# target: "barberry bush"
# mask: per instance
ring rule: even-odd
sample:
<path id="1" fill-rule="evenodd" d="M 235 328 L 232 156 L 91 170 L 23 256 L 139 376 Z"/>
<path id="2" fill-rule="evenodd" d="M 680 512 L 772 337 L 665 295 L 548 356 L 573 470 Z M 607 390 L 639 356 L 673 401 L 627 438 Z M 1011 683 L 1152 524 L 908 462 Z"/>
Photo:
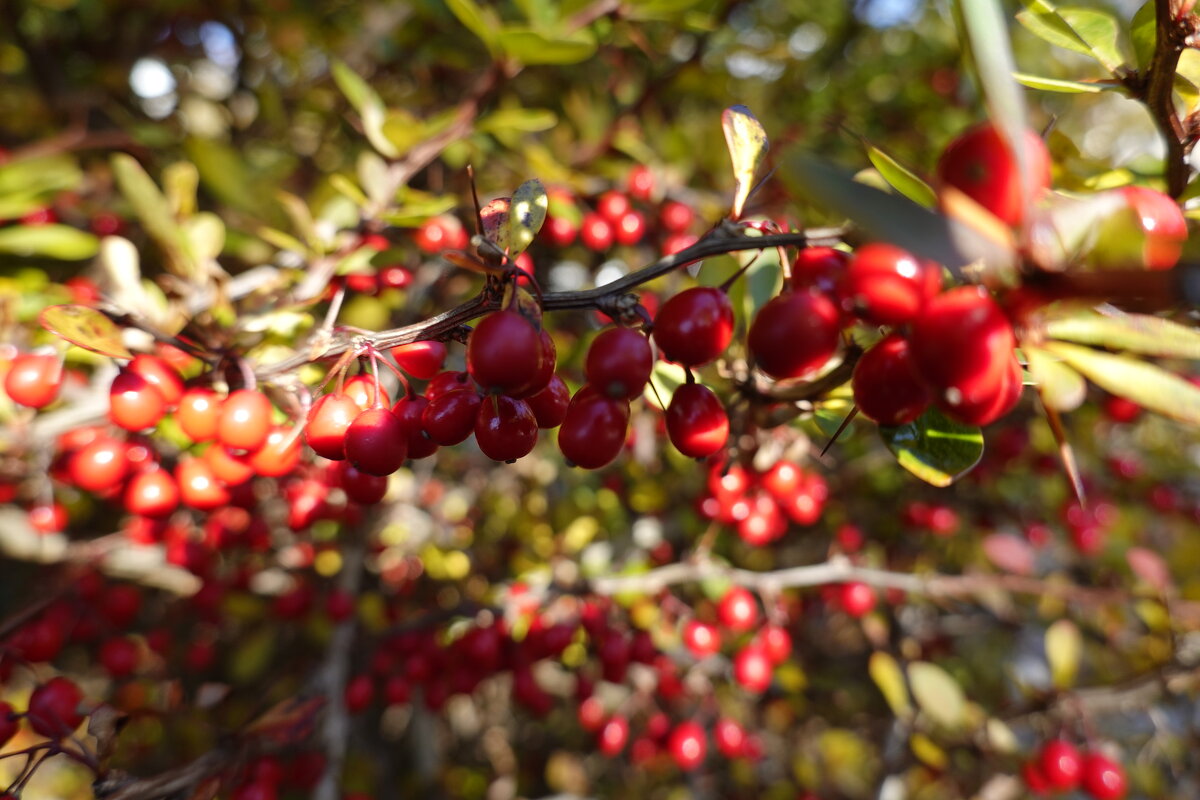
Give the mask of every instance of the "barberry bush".
<path id="1" fill-rule="evenodd" d="M 1200 134 L 1199 20 L 1186 0 L 1151 0 L 1133 14 L 1029 0 L 1015 15 L 996 2 L 821 4 L 687 0 L 410 4 L 127 4 L 81 0 L 6 6 L 0 65 L 0 753 L 2 797 L 118 800 L 457 797 L 851 798 L 1195 797 L 1200 611 L 1199 263 L 1188 233 L 1198 186 L 1190 154 Z"/>

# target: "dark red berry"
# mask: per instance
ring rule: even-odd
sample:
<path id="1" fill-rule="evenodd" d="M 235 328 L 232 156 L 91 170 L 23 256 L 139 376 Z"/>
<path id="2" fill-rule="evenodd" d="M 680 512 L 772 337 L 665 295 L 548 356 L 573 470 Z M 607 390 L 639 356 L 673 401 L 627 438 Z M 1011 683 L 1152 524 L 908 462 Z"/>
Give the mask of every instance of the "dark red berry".
<path id="1" fill-rule="evenodd" d="M 666 425 L 669 439 L 681 453 L 692 458 L 706 458 L 725 447 L 729 432 L 729 420 L 723 404 L 711 390 L 699 383 L 689 383 L 678 387 L 674 393 L 666 411 Z"/>
<path id="2" fill-rule="evenodd" d="M 840 341 L 841 317 L 833 303 L 825 295 L 810 291 L 788 293 L 775 298 L 761 308 L 750 327 L 747 343 L 758 367 L 769 376 L 779 379 L 803 377 L 821 368 L 835 354 Z"/>
<path id="3" fill-rule="evenodd" d="M 461 390 L 440 395 L 431 400 L 422 413 L 422 424 L 425 434 L 437 444 L 446 446 L 460 443 L 470 436 L 474 429 L 482 399 L 480 395 L 473 390 Z"/>
<path id="4" fill-rule="evenodd" d="M 407 432 L 402 421 L 387 408 L 372 408 L 360 413 L 351 424 L 345 436 L 345 456 L 355 468 L 370 475 L 383 476 L 392 474 L 402 465 L 407 455 Z"/>
<path id="5" fill-rule="evenodd" d="M 653 366 L 653 356 L 648 340 L 645 335 L 631 328 L 616 327 L 603 330 L 593 341 L 588 350 L 585 365 L 585 373 L 588 383 L 604 395 L 615 398 L 632 399 L 640 395 L 649 379 Z"/>
<path id="6" fill-rule="evenodd" d="M 470 334 L 467 344 L 467 367 L 471 376 L 486 393 L 512 394 L 527 388 L 535 382 L 543 368 L 544 353 L 540 330 L 517 311 L 502 310 L 484 317 Z"/>
<path id="7" fill-rule="evenodd" d="M 696 367 L 708 363 L 722 354 L 732 339 L 734 324 L 733 309 L 727 294 L 718 287 L 694 287 L 673 296 L 660 308 L 655 318 L 654 340 L 666 358 L 687 367 Z"/>
<path id="8" fill-rule="evenodd" d="M 74 683 L 65 677 L 58 676 L 37 687 L 33 692 L 29 700 L 27 716 L 31 726 L 37 733 L 54 740 L 58 740 L 70 735 L 82 722 L 83 716 L 78 709 L 82 699 L 82 693 Z"/>
<path id="9" fill-rule="evenodd" d="M 586 387 L 578 392 L 569 405 L 564 419 L 558 433 L 558 445 L 565 458 L 570 462 L 586 469 L 597 469 L 611 463 L 621 451 L 625 441 L 629 418 L 629 403 L 624 400 L 607 397 L 595 391 L 585 392 Z"/>
<path id="10" fill-rule="evenodd" d="M 496 461 L 514 461 L 526 455 L 533 449 L 538 437 L 538 428 L 536 418 L 525 401 L 502 395 L 485 398 L 480 406 L 474 430 L 477 443 L 484 454 Z"/>
<path id="11" fill-rule="evenodd" d="M 921 415 L 932 399 L 932 394 L 919 378 L 911 357 L 908 341 L 899 334 L 893 333 L 869 349 L 860 359 L 854 370 L 852 384 L 855 404 L 865 416 L 881 425 L 894 426 L 911 422 Z"/>

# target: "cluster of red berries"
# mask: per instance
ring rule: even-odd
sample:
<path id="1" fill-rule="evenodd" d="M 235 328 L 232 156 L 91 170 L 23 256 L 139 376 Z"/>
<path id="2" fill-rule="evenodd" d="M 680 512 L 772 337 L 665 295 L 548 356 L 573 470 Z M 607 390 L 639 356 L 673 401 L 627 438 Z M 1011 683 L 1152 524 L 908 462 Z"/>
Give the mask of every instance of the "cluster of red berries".
<path id="1" fill-rule="evenodd" d="M 707 483 L 707 493 L 699 499 L 699 511 L 703 517 L 736 527 L 739 537 L 749 545 L 764 546 L 776 540 L 786 532 L 789 521 L 802 526 L 812 525 L 819 519 L 828 496 L 828 487 L 824 478 L 814 471 L 804 469 L 792 461 L 780 460 L 762 473 L 737 463 L 726 466 L 715 464 L 710 468 Z"/>
<path id="2" fill-rule="evenodd" d="M 688 620 L 682 628 L 683 644 L 696 659 L 707 658 L 721 652 L 723 640 L 722 627 L 735 637 L 755 630 L 754 636 L 739 646 L 732 660 L 732 676 L 739 685 L 754 693 L 763 693 L 771 686 L 774 668 L 791 657 L 793 646 L 791 636 L 785 628 L 773 623 L 760 626 L 760 616 L 758 606 L 752 594 L 745 587 L 735 586 L 726 591 L 715 608 L 719 626 L 696 619 Z"/>
<path id="3" fill-rule="evenodd" d="M 1070 792 L 1080 788 L 1096 800 L 1120 800 L 1125 797 L 1127 789 L 1127 779 L 1123 768 L 1119 763 L 1100 753 L 1082 753 L 1067 740 L 1057 739 L 1046 744 L 1035 758 L 1024 765 L 1022 775 L 1029 789 L 1039 795 Z"/>

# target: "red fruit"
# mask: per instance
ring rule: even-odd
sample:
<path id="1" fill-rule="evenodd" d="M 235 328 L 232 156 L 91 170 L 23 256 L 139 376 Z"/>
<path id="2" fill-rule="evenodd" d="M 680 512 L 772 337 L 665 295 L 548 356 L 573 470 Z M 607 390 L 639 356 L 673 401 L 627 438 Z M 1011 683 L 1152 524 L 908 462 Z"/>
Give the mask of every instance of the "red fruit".
<path id="1" fill-rule="evenodd" d="M 683 626 L 682 637 L 685 646 L 697 659 L 702 659 L 719 652 L 721 645 L 721 637 L 718 628 L 712 625 L 694 620 L 690 620 Z"/>
<path id="2" fill-rule="evenodd" d="M 1082 760 L 1078 751 L 1072 744 L 1063 740 L 1056 740 L 1045 744 L 1039 757 L 1039 764 L 1042 774 L 1050 788 L 1056 791 L 1067 791 L 1075 788 L 1079 783 L 1082 776 Z"/>
<path id="3" fill-rule="evenodd" d="M 60 502 L 50 502 L 36 505 L 30 508 L 28 514 L 28 521 L 33 528 L 40 533 L 45 534 L 63 531 L 68 523 L 68 515 L 66 509 Z"/>
<path id="4" fill-rule="evenodd" d="M 840 341 L 841 319 L 836 307 L 825 295 L 809 291 L 788 293 L 773 299 L 761 308 L 750 327 L 747 344 L 759 368 L 769 376 L 779 379 L 802 377 L 822 367 L 835 353 Z"/>
<path id="5" fill-rule="evenodd" d="M 758 621 L 758 606 L 752 594 L 742 586 L 734 586 L 729 589 L 720 600 L 717 607 L 718 616 L 722 624 L 734 631 L 740 632 L 750 630 Z"/>
<path id="6" fill-rule="evenodd" d="M 208 448 L 201 457 L 209 467 L 216 478 L 227 487 L 234 487 L 242 485 L 254 477 L 256 471 L 250 466 L 247 454 L 238 454 L 232 453 L 224 446 L 218 443 Z"/>
<path id="7" fill-rule="evenodd" d="M 278 794 L 277 786 L 273 783 L 261 781 L 250 781 L 237 787 L 231 794 L 231 800 L 277 800 Z"/>
<path id="8" fill-rule="evenodd" d="M 601 753 L 606 756 L 611 757 L 618 755 L 624 748 L 628 740 L 629 734 L 629 725 L 625 716 L 615 715 L 605 723 L 599 734 L 599 748 Z"/>
<path id="9" fill-rule="evenodd" d="M 1127 782 L 1124 770 L 1121 765 L 1100 754 L 1089 754 L 1083 759 L 1081 774 L 1081 788 L 1096 800 L 1120 800 L 1126 796 Z"/>
<path id="10" fill-rule="evenodd" d="M 211 510 L 228 504 L 231 498 L 227 489 L 218 480 L 210 465 L 200 458 L 184 457 L 176 464 L 175 477 L 179 490 L 181 499 L 184 504 L 198 510 Z"/>
<path id="11" fill-rule="evenodd" d="M 742 756 L 746 738 L 745 730 L 734 720 L 723 717 L 717 721 L 714 727 L 714 738 L 719 752 L 727 758 L 738 758 Z"/>
<path id="12" fill-rule="evenodd" d="M 850 253 L 830 247 L 818 247 L 814 246 L 801 249 L 791 266 L 791 283 L 794 289 L 803 289 L 814 288 L 827 293 L 832 292 L 840 281 L 851 259 Z"/>
<path id="13" fill-rule="evenodd" d="M 551 377 L 545 388 L 527 398 L 526 401 L 534 415 L 539 428 L 545 429 L 559 427 L 565 418 L 571 397 L 569 389 L 563 380 L 556 374 Z"/>
<path id="14" fill-rule="evenodd" d="M 963 402 L 956 406 L 951 406 L 946 399 L 939 400 L 938 406 L 950 416 L 964 423 L 982 426 L 990 424 L 1007 415 L 1018 404 L 1023 386 L 1023 381 L 1021 367 L 1014 354 L 1010 354 L 1006 371 L 1000 383 L 995 390 L 995 394 L 989 397 L 985 397 L 974 403 Z"/>
<path id="15" fill-rule="evenodd" d="M 65 626 L 69 621 L 47 616 L 42 616 L 20 629 L 14 638 L 13 649 L 23 658 L 33 663 L 53 661 L 59 654 L 65 642 Z"/>
<path id="16" fill-rule="evenodd" d="M 117 584 L 107 588 L 99 603 L 99 610 L 107 621 L 115 628 L 121 629 L 129 627 L 138 617 L 142 604 L 142 596 L 137 587 L 126 584 Z"/>
<path id="17" fill-rule="evenodd" d="M 607 251 L 612 245 L 614 237 L 613 226 L 608 220 L 597 214 L 589 213 L 584 215 L 580 232 L 580 238 L 583 244 L 589 249 L 596 252 Z"/>
<path id="18" fill-rule="evenodd" d="M 114 637 L 104 642 L 99 651 L 98 657 L 101 664 L 112 678 L 123 678 L 133 674 L 137 668 L 139 660 L 139 649 L 137 644 L 132 640 L 126 637 Z"/>
<path id="19" fill-rule="evenodd" d="M 913 421 L 923 413 L 932 399 L 932 394 L 917 376 L 908 341 L 899 334 L 893 333 L 869 349 L 860 359 L 854 370 L 852 382 L 855 403 L 863 415 L 881 425 L 896 426 Z"/>
<path id="20" fill-rule="evenodd" d="M 357 403 L 346 394 L 332 393 L 320 398 L 309 410 L 305 428 L 305 437 L 307 444 L 319 455 L 330 460 L 341 460 L 345 458 L 344 446 L 346 433 L 353 421 L 361 411 Z"/>
<path id="21" fill-rule="evenodd" d="M 691 226 L 695 219 L 695 213 L 691 207 L 683 203 L 675 201 L 669 201 L 663 205 L 659 213 L 659 221 L 664 230 L 670 233 L 684 233 Z"/>
<path id="22" fill-rule="evenodd" d="M 673 234 L 665 238 L 662 244 L 662 251 L 663 255 L 673 255 L 684 251 L 698 242 L 698 237 L 693 234 L 680 233 L 682 234 Z"/>
<path id="23" fill-rule="evenodd" d="M 355 468 L 370 475 L 383 476 L 392 474 L 402 465 L 407 455 L 407 431 L 401 421 L 387 408 L 372 408 L 360 413 L 347 430 L 345 441 L 345 456 Z"/>
<path id="24" fill-rule="evenodd" d="M 154 518 L 165 517 L 177 508 L 180 498 L 179 489 L 173 477 L 165 470 L 156 468 L 136 474 L 128 482 L 125 493 L 125 507 L 131 513 Z"/>
<path id="25" fill-rule="evenodd" d="M 59 740 L 73 733 L 82 721 L 83 717 L 78 708 L 82 700 L 82 693 L 76 685 L 65 677 L 58 676 L 37 687 L 33 692 L 29 701 L 27 716 L 31 726 L 36 732 L 50 739 Z"/>
<path id="26" fill-rule="evenodd" d="M 805 473 L 796 463 L 784 460 L 776 461 L 759 479 L 761 484 L 773 497 L 781 502 L 785 501 L 799 491 L 804 481 Z"/>
<path id="27" fill-rule="evenodd" d="M 0 748 L 3 748 L 15 735 L 19 728 L 19 718 L 14 711 L 12 706 L 8 702 L 0 701 Z"/>
<path id="28" fill-rule="evenodd" d="M 538 434 L 537 420 L 527 404 L 522 400 L 502 395 L 493 395 L 481 403 L 474 429 L 476 440 L 482 452 L 493 460 L 511 462 L 528 454 L 537 442 Z"/>
<path id="29" fill-rule="evenodd" d="M 900 325 L 912 321 L 926 301 L 940 290 L 940 268 L 930 262 L 922 262 L 910 253 L 898 247 L 884 243 L 871 243 L 862 246 L 855 252 L 837 287 L 837 294 L 844 309 L 855 313 L 864 320 L 882 325 Z"/>
<path id="30" fill-rule="evenodd" d="M 910 339 L 910 355 L 920 377 L 935 389 L 935 398 L 946 411 L 961 407 L 968 409 L 994 401 L 1004 387 L 1004 381 L 1010 377 L 1015 337 L 1011 326 L 1001 309 L 983 289 L 965 285 L 931 299 L 913 324 Z"/>
<path id="31" fill-rule="evenodd" d="M 774 624 L 767 624 L 756 634 L 755 641 L 763 650 L 772 664 L 777 665 L 783 663 L 791 656 L 793 647 L 792 638 L 785 628 Z"/>
<path id="32" fill-rule="evenodd" d="M 591 732 L 598 731 L 604 723 L 604 706 L 598 697 L 588 696 L 580 703 L 577 715 L 580 725 L 585 730 Z"/>
<path id="33" fill-rule="evenodd" d="M 462 390 L 441 395 L 429 401 L 429 405 L 422 412 L 422 426 L 425 433 L 431 440 L 439 445 L 453 445 L 464 441 L 473 431 L 477 420 L 482 399 L 474 390 Z"/>
<path id="34" fill-rule="evenodd" d="M 876 601 L 874 590 L 866 584 L 859 582 L 849 582 L 838 587 L 837 599 L 843 611 L 851 617 L 860 618 L 864 616 L 874 608 Z"/>
<path id="35" fill-rule="evenodd" d="M 413 277 L 412 272 L 403 266 L 397 265 L 389 265 L 380 268 L 376 276 L 378 285 L 382 288 L 401 289 L 408 287 L 412 283 Z"/>
<path id="36" fill-rule="evenodd" d="M 543 234 L 553 246 L 560 248 L 566 247 L 573 243 L 579 231 L 575 223 L 569 218 L 558 216 L 548 216 L 542 230 Z"/>
<path id="37" fill-rule="evenodd" d="M 1024 763 L 1022 767 L 1021 775 L 1028 788 L 1036 794 L 1045 794 L 1050 792 L 1050 788 L 1046 780 L 1041 771 L 1039 762 L 1035 760 Z"/>
<path id="38" fill-rule="evenodd" d="M 699 383 L 689 383 L 681 386 L 676 390 L 666 411 L 666 426 L 670 440 L 684 455 L 694 458 L 705 458 L 721 450 L 727 441 L 729 432 L 729 420 L 723 404 L 711 390 Z"/>
<path id="39" fill-rule="evenodd" d="M 301 454 L 300 437 L 292 427 L 273 426 L 270 431 L 264 444 L 256 451 L 249 455 L 248 462 L 257 474 L 264 477 L 282 477 L 291 473 L 299 465 Z"/>
<path id="40" fill-rule="evenodd" d="M 447 349 L 445 343 L 437 341 L 418 341 L 392 348 L 391 353 L 400 368 L 413 377 L 424 380 L 434 377 L 441 369 L 446 357 Z"/>
<path id="41" fill-rule="evenodd" d="M 597 213 L 606 220 L 615 225 L 627 214 L 632 210 L 631 202 L 627 196 L 615 190 L 610 190 L 601 195 L 597 201 Z"/>
<path id="42" fill-rule="evenodd" d="M 129 470 L 129 449 L 126 443 L 107 437 L 101 437 L 72 454 L 67 467 L 71 481 L 80 488 L 92 492 L 103 492 L 116 486 L 124 480 Z"/>
<path id="43" fill-rule="evenodd" d="M 589 384 L 606 396 L 615 398 L 632 399 L 640 395 L 649 379 L 653 366 L 653 356 L 647 337 L 639 331 L 625 327 L 613 327 L 602 331 L 592 342 L 588 350 L 585 365 L 585 375 Z"/>
<path id="44" fill-rule="evenodd" d="M 755 547 L 764 546 L 776 540 L 786 532 L 787 524 L 778 502 L 767 493 L 756 493 L 746 503 L 746 514 L 736 522 L 739 537 L 748 544 Z"/>
<path id="45" fill-rule="evenodd" d="M 940 181 L 961 191 L 1009 226 L 1017 225 L 1023 218 L 1027 207 L 1050 186 L 1051 179 L 1051 165 L 1049 153 L 1042 139 L 1032 130 L 1025 130 L 1022 142 L 1026 161 L 1026 175 L 1022 176 L 1016 159 L 998 128 L 989 121 L 966 131 L 949 144 L 939 160 L 937 171 Z"/>
<path id="46" fill-rule="evenodd" d="M 187 390 L 181 397 L 175 417 L 184 433 L 195 442 L 210 441 L 216 437 L 219 412 L 221 404 L 221 398 L 211 390 L 203 388 L 193 388 Z"/>
<path id="47" fill-rule="evenodd" d="M 135 432 L 154 427 L 165 414 L 167 407 L 165 399 L 155 386 L 139 375 L 131 372 L 121 372 L 114 379 L 110 389 L 110 401 L 109 418 L 116 426 Z"/>
<path id="48" fill-rule="evenodd" d="M 617 243 L 627 246 L 635 245 L 644 238 L 646 230 L 646 221 L 644 215 L 639 211 L 631 210 L 614 222 L 614 235 Z"/>
<path id="49" fill-rule="evenodd" d="M 352 678 L 345 686 L 344 699 L 347 710 L 353 714 L 365 710 L 371 703 L 374 697 L 374 686 L 370 675 L 359 675 Z"/>
<path id="50" fill-rule="evenodd" d="M 41 408 L 52 402 L 57 396 L 63 380 L 63 367 L 54 355 L 25 353 L 17 355 L 10 364 L 4 383 L 6 393 L 17 404 L 34 408 Z"/>
<path id="51" fill-rule="evenodd" d="M 129 372 L 139 375 L 158 390 L 169 408 L 176 408 L 184 394 L 184 384 L 177 370 L 166 361 L 158 356 L 143 354 L 138 354 L 126 368 Z"/>
<path id="52" fill-rule="evenodd" d="M 631 169 L 626 180 L 628 194 L 636 199 L 646 202 L 650 200 L 655 190 L 655 180 L 653 171 L 647 166 L 643 164 L 638 164 Z"/>
<path id="53" fill-rule="evenodd" d="M 666 358 L 687 367 L 697 367 L 714 360 L 724 351 L 732 339 L 734 324 L 734 313 L 728 296 L 722 289 L 714 287 L 694 287 L 673 296 L 665 302 L 656 315 L 653 334 L 655 342 Z"/>
<path id="54" fill-rule="evenodd" d="M 346 381 L 343 387 L 343 393 L 350 398 L 362 410 L 390 405 L 390 399 L 387 392 L 382 386 L 377 384 L 375 376 L 367 373 L 362 373 Z M 376 402 L 377 390 L 379 394 L 379 402 Z"/>
<path id="55" fill-rule="evenodd" d="M 1142 411 L 1142 407 L 1133 401 L 1126 398 L 1113 395 L 1109 395 L 1105 399 L 1102 406 L 1105 416 L 1115 423 L 1128 423 L 1136 420 Z"/>
<path id="56" fill-rule="evenodd" d="M 680 769 L 688 771 L 698 768 L 704 761 L 707 753 L 707 744 L 704 730 L 697 722 L 687 721 L 679 724 L 672 732 L 668 744 L 668 748 L 672 757 Z"/>
<path id="57" fill-rule="evenodd" d="M 368 474 L 357 469 L 350 463 L 344 461 L 339 463 L 337 473 L 339 484 L 346 493 L 347 497 L 353 501 L 365 505 L 370 505 L 378 502 L 383 499 L 387 490 L 388 480 L 386 476 L 377 476 Z"/>
<path id="58" fill-rule="evenodd" d="M 403 422 L 407 432 L 408 458 L 417 459 L 428 457 L 438 450 L 439 445 L 425 434 L 423 419 L 423 414 L 429 403 L 426 397 L 419 395 L 407 395 L 398 400 L 392 409 L 392 413 Z"/>
<path id="59" fill-rule="evenodd" d="M 428 220 L 415 232 L 414 239 L 419 249 L 426 253 L 435 254 L 447 249 L 464 249 L 469 242 L 469 238 L 461 223 L 457 218 L 447 215 L 442 215 Z"/>
<path id="60" fill-rule="evenodd" d="M 467 344 L 467 365 L 470 375 L 486 393 L 513 394 L 528 388 L 537 380 L 545 365 L 541 331 L 517 311 L 503 310 L 485 316 L 470 334 Z"/>
<path id="61" fill-rule="evenodd" d="M 558 433 L 558 445 L 565 458 L 571 463 L 586 469 L 597 469 L 610 463 L 616 458 L 624 444 L 629 420 L 629 404 L 625 400 L 609 398 L 595 391 L 585 393 L 585 386 L 572 399 Z"/>
<path id="62" fill-rule="evenodd" d="M 258 390 L 243 389 L 234 392 L 223 401 L 218 414 L 216 436 L 218 440 L 229 448 L 237 450 L 254 451 L 260 448 L 266 440 L 271 428 L 272 408 L 270 400 Z"/>
<path id="63" fill-rule="evenodd" d="M 1172 268 L 1178 261 L 1184 244 L 1188 238 L 1187 224 L 1179 205 L 1170 197 L 1153 189 L 1137 186 L 1126 186 L 1121 189 L 1127 202 L 1137 216 L 1139 227 L 1145 234 L 1144 256 L 1146 269 L 1163 270 Z"/>

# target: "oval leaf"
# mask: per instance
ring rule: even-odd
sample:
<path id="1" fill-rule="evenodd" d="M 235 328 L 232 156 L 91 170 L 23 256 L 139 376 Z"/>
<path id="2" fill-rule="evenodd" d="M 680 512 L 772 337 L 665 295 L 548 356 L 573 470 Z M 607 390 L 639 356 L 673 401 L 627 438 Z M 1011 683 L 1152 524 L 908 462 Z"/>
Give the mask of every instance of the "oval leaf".
<path id="1" fill-rule="evenodd" d="M 1021 575 L 1031 575 L 1034 571 L 1036 558 L 1033 548 L 1026 539 L 1012 534 L 993 534 L 986 537 L 983 541 L 983 550 L 990 561 L 1002 570 Z"/>
<path id="2" fill-rule="evenodd" d="M 1054 45 L 1091 57 L 1116 77 L 1120 77 L 1119 72 L 1124 62 L 1119 42 L 1120 26 L 1116 18 L 1106 12 L 1081 8 L 1057 8 L 1046 0 L 1031 0 L 1027 5 L 1027 9 L 1017 14 L 1018 21 L 1038 37 Z"/>
<path id="3" fill-rule="evenodd" d="M 1156 356 L 1195 359 L 1200 359 L 1200 330 L 1151 315 L 1127 313 L 1114 309 L 1106 309 L 1103 313 L 1091 310 L 1063 318 L 1048 321 L 1045 325 L 1045 334 L 1051 338 Z"/>
<path id="4" fill-rule="evenodd" d="M 76 305 L 59 305 L 46 308 L 39 315 L 39 323 L 52 333 L 69 342 L 84 349 L 114 358 L 132 359 L 133 355 L 124 346 L 120 329 L 106 316 L 97 310 L 86 306 Z"/>
<path id="5" fill-rule="evenodd" d="M 511 199 L 508 216 L 509 235 L 511 251 L 508 255 L 515 257 L 525 250 L 532 242 L 545 221 L 548 208 L 548 196 L 541 182 L 535 178 L 520 185 Z"/>
<path id="6" fill-rule="evenodd" d="M 56 224 L 28 226 L 21 225 L 0 229 L 0 253 L 11 253 L 19 256 L 42 257 L 66 260 L 80 260 L 93 257 L 98 249 L 98 238 L 92 234 L 66 225 Z"/>
<path id="7" fill-rule="evenodd" d="M 527 65 L 568 64 L 578 63 L 586 60 L 594 54 L 597 46 L 594 38 L 586 29 L 552 38 L 530 28 L 507 26 L 500 30 L 497 40 L 502 50 L 508 55 Z"/>
<path id="8" fill-rule="evenodd" d="M 732 163 L 734 178 L 734 195 L 730 218 L 735 220 L 741 217 L 746 202 L 754 186 L 754 179 L 769 147 L 767 135 L 762 125 L 747 107 L 735 104 L 722 112 L 722 127 Z"/>
<path id="9" fill-rule="evenodd" d="M 979 462 L 983 452 L 983 437 L 980 429 L 951 420 L 935 409 L 931 407 L 915 421 L 902 426 L 878 428 L 881 436 L 902 467 L 933 486 L 947 487 L 971 470 Z"/>
<path id="10" fill-rule="evenodd" d="M 1044 644 L 1053 682 L 1056 687 L 1061 689 L 1068 688 L 1075 682 L 1082 653 L 1082 637 L 1076 625 L 1069 620 L 1059 620 L 1052 624 L 1046 631 Z"/>
<path id="11" fill-rule="evenodd" d="M 880 690 L 895 715 L 901 718 L 908 718 L 913 711 L 903 673 L 895 659 L 888 653 L 877 651 L 870 658 L 868 667 L 870 676 Z"/>
<path id="12" fill-rule="evenodd" d="M 1108 90 L 1122 91 L 1124 87 L 1119 84 L 1109 83 L 1073 81 L 1043 77 L 1022 73 L 1014 73 L 1013 77 L 1017 82 L 1026 87 L 1050 92 L 1074 94 L 1087 93 L 1098 93 Z"/>
<path id="13" fill-rule="evenodd" d="M 1057 355 L 1098 386 L 1114 395 L 1125 397 L 1164 416 L 1193 425 L 1200 424 L 1200 388 L 1181 377 L 1150 363 L 1124 356 L 1105 353 L 1082 346 L 1060 342 L 1046 342 L 1045 349 Z"/>
<path id="14" fill-rule="evenodd" d="M 497 246 L 502 252 L 507 252 L 510 244 L 509 239 L 510 230 L 509 221 L 510 198 L 505 197 L 492 200 L 481 209 L 480 216 L 484 238 Z"/>
<path id="15" fill-rule="evenodd" d="M 936 206 L 936 194 L 930 186 L 913 172 L 877 146 L 867 144 L 867 155 L 872 164 L 889 185 L 901 194 L 923 207 L 930 208 Z"/>
<path id="16" fill-rule="evenodd" d="M 908 666 L 908 676 L 913 695 L 922 712 L 944 728 L 954 729 L 960 727 L 965 719 L 966 699 L 960 686 L 947 672 L 937 665 L 927 662 L 914 662 Z"/>

